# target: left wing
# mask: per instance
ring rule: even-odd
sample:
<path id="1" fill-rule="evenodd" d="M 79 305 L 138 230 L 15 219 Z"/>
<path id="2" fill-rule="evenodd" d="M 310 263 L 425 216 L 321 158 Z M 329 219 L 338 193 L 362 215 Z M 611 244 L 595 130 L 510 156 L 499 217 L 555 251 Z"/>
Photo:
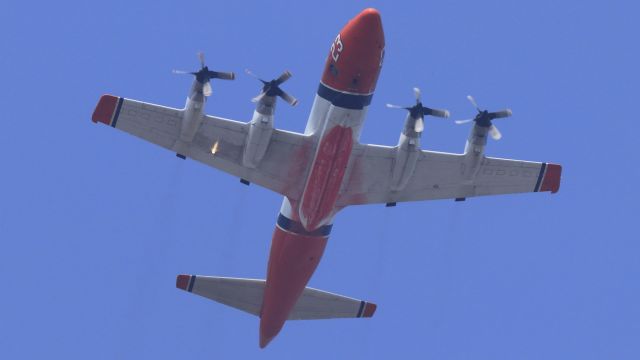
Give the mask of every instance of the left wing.
<path id="1" fill-rule="evenodd" d="M 241 163 L 249 124 L 217 117 L 205 115 L 203 122 L 192 141 L 180 152 L 188 157 L 243 179 L 257 184 L 293 199 L 299 199 L 304 184 L 300 180 L 300 175 L 307 171 L 310 157 L 313 153 L 312 143 L 306 135 L 274 129 L 269 145 L 263 159 L 256 168 L 248 168 Z M 183 110 L 107 95 L 103 95 L 100 100 L 92 118 L 94 122 L 101 122 L 173 151 L 174 151 L 179 140 Z"/>
<path id="2" fill-rule="evenodd" d="M 476 196 L 545 191 L 558 192 L 561 172 L 561 165 L 486 157 L 481 160 L 478 170 L 473 177 L 465 177 L 466 155 L 428 151 L 421 151 L 413 174 L 408 183 L 401 191 L 391 191 L 391 175 L 393 170 L 396 148 L 376 145 L 357 145 L 354 150 L 351 160 L 352 170 L 340 193 L 337 206 L 341 207 L 352 205 L 375 203 L 390 203 L 438 199 L 459 199 Z"/>

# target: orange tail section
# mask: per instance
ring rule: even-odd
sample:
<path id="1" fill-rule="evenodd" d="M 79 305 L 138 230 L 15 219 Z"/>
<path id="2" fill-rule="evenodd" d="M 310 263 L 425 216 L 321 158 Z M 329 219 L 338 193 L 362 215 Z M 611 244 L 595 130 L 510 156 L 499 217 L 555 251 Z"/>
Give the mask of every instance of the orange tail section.
<path id="1" fill-rule="evenodd" d="M 267 274 L 266 284 L 263 303 L 260 318 L 260 347 L 263 348 L 279 333 L 293 308 L 315 270 L 322 256 L 327 242 L 328 236 L 301 235 L 276 227 L 273 235 Z"/>

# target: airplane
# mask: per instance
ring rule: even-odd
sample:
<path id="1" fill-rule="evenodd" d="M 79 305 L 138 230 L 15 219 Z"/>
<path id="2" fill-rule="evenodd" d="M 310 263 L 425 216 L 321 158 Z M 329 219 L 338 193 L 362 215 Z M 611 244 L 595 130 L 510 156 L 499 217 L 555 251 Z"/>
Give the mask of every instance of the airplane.
<path id="1" fill-rule="evenodd" d="M 416 104 L 410 107 L 387 106 L 409 110 L 397 146 L 385 146 L 359 143 L 359 138 L 384 60 L 385 42 L 380 13 L 369 7 L 349 21 L 332 42 L 304 133 L 281 130 L 274 127 L 274 116 L 277 97 L 294 106 L 298 100 L 282 90 L 280 86 L 292 76 L 288 70 L 272 81 L 262 80 L 262 92 L 252 100 L 257 104 L 249 123 L 204 114 L 204 109 L 213 79 L 234 80 L 234 73 L 212 71 L 205 65 L 204 56 L 200 54 L 201 70 L 189 73 L 195 76 L 184 110 L 108 95 L 101 96 L 92 116 L 92 121 L 116 128 L 172 151 L 181 159 L 190 158 L 235 176 L 244 184 L 255 183 L 284 196 L 273 234 L 265 280 L 193 275 L 177 275 L 176 287 L 260 317 L 259 346 L 263 349 L 280 331 L 288 319 L 371 318 L 378 307 L 373 303 L 306 287 L 321 259 L 331 232 L 334 216 L 342 209 L 350 205 L 379 204 L 394 206 L 399 202 L 441 199 L 461 201 L 474 196 L 535 192 L 559 192 L 562 167 L 558 164 L 504 159 L 484 156 L 487 136 L 498 139 L 502 136 L 491 121 L 512 115 L 510 110 L 491 112 L 479 108 L 472 96 L 467 97 L 479 112 L 474 118 L 456 123 L 474 123 L 462 154 L 421 150 L 420 142 L 425 116 L 449 117 L 449 111 L 428 108 L 422 104 L 419 88 L 414 89 Z"/>

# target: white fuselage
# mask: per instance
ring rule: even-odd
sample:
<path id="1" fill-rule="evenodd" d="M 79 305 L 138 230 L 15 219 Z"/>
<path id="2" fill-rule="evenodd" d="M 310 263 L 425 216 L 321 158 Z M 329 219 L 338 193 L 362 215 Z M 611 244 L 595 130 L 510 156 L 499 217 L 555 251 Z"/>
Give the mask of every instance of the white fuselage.
<path id="1" fill-rule="evenodd" d="M 316 150 L 311 167 L 302 180 L 305 184 L 303 194 L 299 202 L 293 204 L 285 197 L 280 211 L 284 216 L 301 222 L 309 230 L 330 224 L 335 214 L 339 209 L 335 207 L 335 201 L 349 166 L 348 161 L 354 144 L 358 142 L 368 107 L 367 105 L 361 109 L 350 109 L 336 106 L 320 96 L 316 95 L 309 117 L 305 131 L 305 135 L 311 136 L 316 144 Z"/>

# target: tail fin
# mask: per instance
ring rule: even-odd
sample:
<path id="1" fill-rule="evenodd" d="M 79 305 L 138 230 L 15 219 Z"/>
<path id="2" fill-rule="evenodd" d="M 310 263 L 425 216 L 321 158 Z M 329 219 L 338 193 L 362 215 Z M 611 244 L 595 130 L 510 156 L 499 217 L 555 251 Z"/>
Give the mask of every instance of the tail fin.
<path id="1" fill-rule="evenodd" d="M 178 275 L 176 283 L 177 288 L 199 295 L 260 317 L 264 290 L 265 280 L 191 275 Z M 302 320 L 340 318 L 349 318 L 372 317 L 377 309 L 375 304 L 307 287 L 303 292 L 289 315 L 289 320 Z"/>

